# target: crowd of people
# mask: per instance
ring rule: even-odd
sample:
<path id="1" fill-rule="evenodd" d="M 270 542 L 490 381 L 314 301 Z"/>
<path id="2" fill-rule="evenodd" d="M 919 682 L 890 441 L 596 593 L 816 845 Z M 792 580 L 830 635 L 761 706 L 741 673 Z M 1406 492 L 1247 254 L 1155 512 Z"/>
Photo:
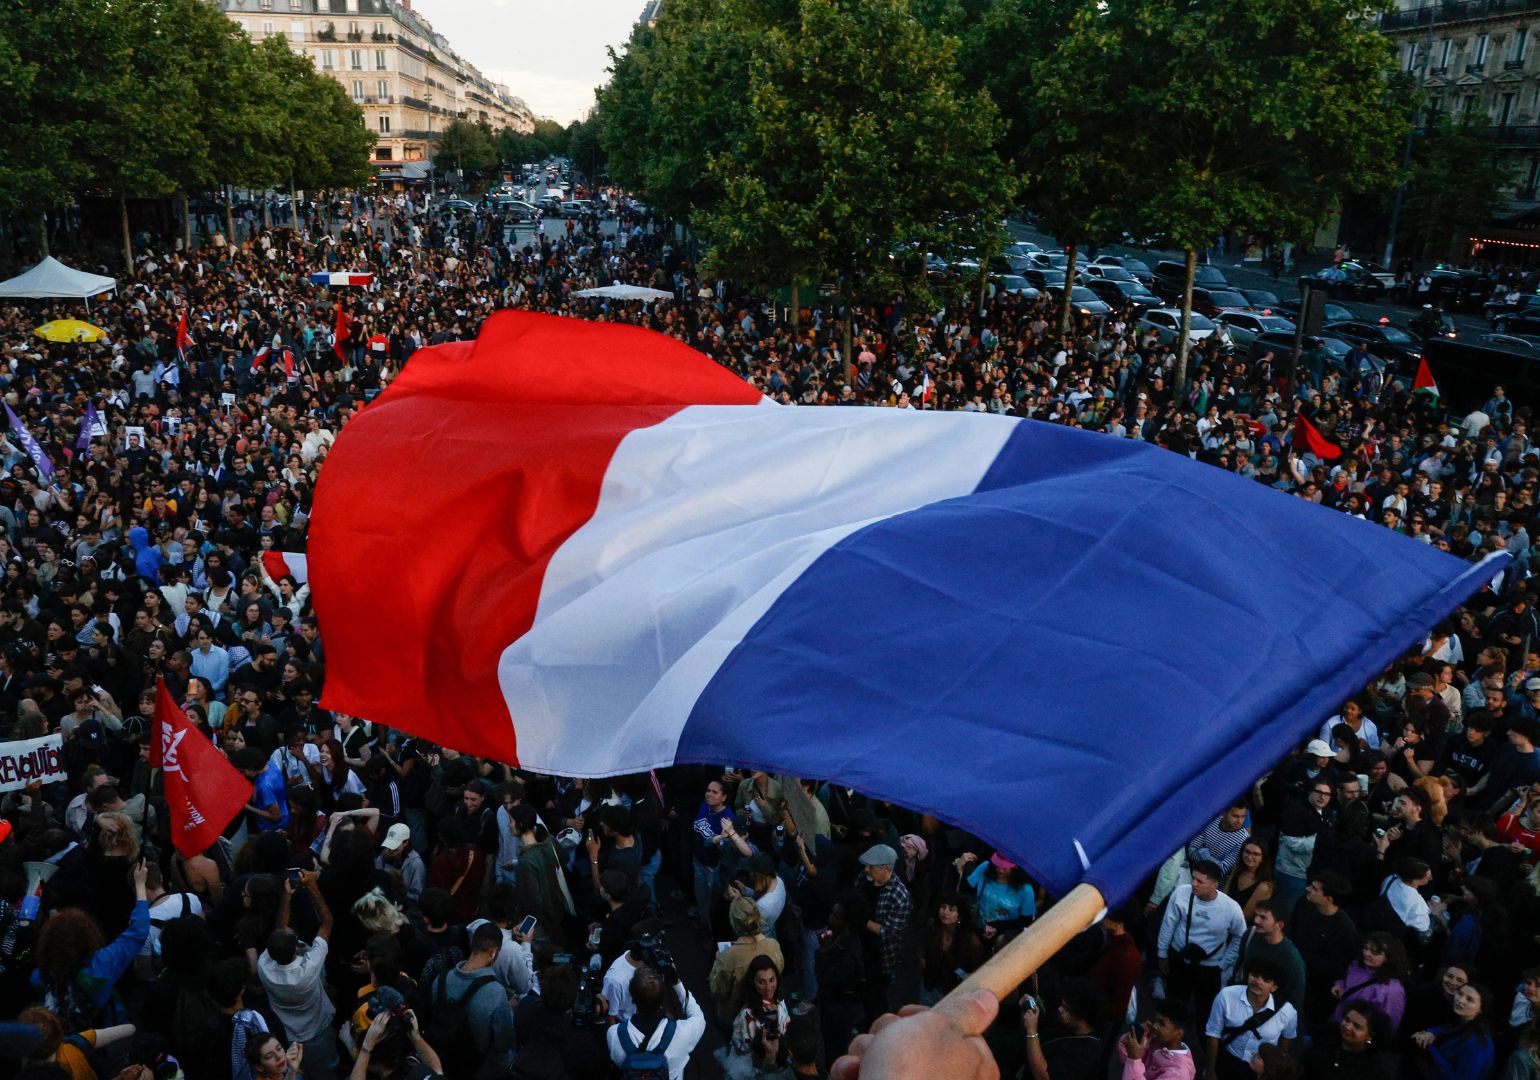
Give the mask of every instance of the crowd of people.
<path id="1" fill-rule="evenodd" d="M 1540 1076 L 1540 622 L 1530 570 L 1540 453 L 1501 387 L 1481 409 L 1455 416 L 1425 396 L 1308 368 L 1296 384 L 1286 356 L 1253 362 L 1202 344 L 1174 401 L 1175 356 L 1123 313 L 1078 321 L 1066 340 L 1048 303 L 1003 293 L 933 313 L 912 298 L 859 308 L 787 310 L 697 274 L 683 243 L 623 208 L 547 236 L 482 212 L 440 218 L 411 197 L 379 195 L 191 251 L 155 245 L 90 317 L 109 332 L 101 343 L 42 343 L 31 327 L 85 311 L 55 301 L 0 308 L 4 397 L 54 470 L 48 476 L 11 431 L 0 486 L 0 735 L 8 742 L 61 733 L 67 781 L 15 787 L 0 802 L 0 1049 L 19 1078 L 330 1080 L 337 1077 L 799 1077 L 863 1075 L 1183 1080 L 1200 1076 L 1518 1080 Z M 1286 761 L 1253 763 L 1261 779 L 1172 854 L 1140 894 L 1116 908 L 970 1031 L 944 1009 L 905 1018 L 845 1049 L 886 1012 L 940 1001 L 1055 901 L 1025 871 L 958 828 L 837 785 L 705 764 L 595 782 L 532 774 L 325 708 L 326 642 L 303 582 L 268 572 L 264 551 L 303 552 L 314 484 L 337 434 L 424 346 L 473 336 L 490 313 L 505 306 L 645 326 L 688 343 L 784 404 L 958 409 L 1029 417 L 1160 445 L 1471 559 L 1505 547 L 1512 566 L 1329 719 Z M 147 739 L 159 681 L 253 787 L 251 802 L 206 852 L 177 853 Z M 644 305 L 575 299 L 574 291 L 616 281 L 665 289 L 674 300 Z M 1343 448 L 1327 462 L 1289 440 L 1298 414 Z M 307 280 L 317 270 L 373 272 L 372 286 L 328 291 Z M 192 345 L 179 351 L 177 323 L 186 314 Z"/>

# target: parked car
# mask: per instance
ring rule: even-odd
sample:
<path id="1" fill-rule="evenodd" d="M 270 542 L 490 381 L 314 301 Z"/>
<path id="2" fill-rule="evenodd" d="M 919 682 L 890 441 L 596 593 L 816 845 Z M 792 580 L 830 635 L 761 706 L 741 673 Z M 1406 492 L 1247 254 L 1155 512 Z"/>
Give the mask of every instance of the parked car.
<path id="1" fill-rule="evenodd" d="M 547 195 L 536 200 L 535 204 L 540 211 L 544 214 L 560 214 L 562 205 L 562 200 L 558 197 Z"/>
<path id="2" fill-rule="evenodd" d="M 1173 303 L 1179 303 L 1183 292 L 1186 276 L 1185 263 L 1172 260 L 1157 261 L 1154 273 L 1153 291 Z M 1200 264 L 1195 267 L 1194 287 L 1226 289 L 1230 286 L 1218 268 L 1207 264 Z"/>
<path id="3" fill-rule="evenodd" d="M 1170 345 L 1179 338 L 1182 314 L 1178 308 L 1155 308 L 1145 312 L 1136 324 L 1141 329 L 1154 331 L 1161 344 Z M 1216 335 L 1221 342 L 1229 345 L 1229 339 L 1223 327 L 1197 312 L 1192 312 L 1187 339 L 1190 344 L 1196 344 Z"/>
<path id="4" fill-rule="evenodd" d="M 565 218 L 581 218 L 597 211 L 593 201 L 580 199 L 565 200 L 561 206 L 560 215 Z"/>
<path id="5" fill-rule="evenodd" d="M 1520 336 L 1540 335 L 1540 310 L 1533 309 L 1525 313 L 1501 315 L 1491 321 L 1494 332 L 1505 335 Z"/>
<path id="6" fill-rule="evenodd" d="M 1361 316 L 1356 310 L 1341 304 L 1328 300 L 1323 304 L 1323 323 L 1360 320 Z M 1300 321 L 1300 302 L 1297 298 L 1279 302 L 1274 307 L 1274 313 L 1282 315 L 1297 323 Z"/>
<path id="7" fill-rule="evenodd" d="M 1389 289 L 1385 283 L 1357 263 L 1345 262 L 1339 265 L 1326 267 L 1316 273 L 1302 276 L 1299 280 L 1300 288 L 1310 287 L 1323 290 L 1327 295 L 1369 300 L 1376 300 L 1385 296 Z"/>
<path id="8" fill-rule="evenodd" d="M 1487 333 L 1476 336 L 1478 343 L 1496 348 L 1508 349 L 1516 351 L 1533 351 L 1540 355 L 1540 337 L 1530 337 L 1501 333 Z"/>
<path id="9" fill-rule="evenodd" d="M 1040 298 L 1041 292 L 1024 277 L 1018 274 L 999 274 L 991 276 L 990 280 L 997 291 L 1013 295 L 1025 300 L 1031 301 Z"/>
<path id="10" fill-rule="evenodd" d="M 1062 270 L 1034 268 L 1022 271 L 1022 276 L 1032 285 L 1039 290 L 1044 291 L 1057 287 L 1062 288 L 1066 279 L 1066 275 Z"/>
<path id="11" fill-rule="evenodd" d="M 500 197 L 495 202 L 495 208 L 499 214 L 510 216 L 516 221 L 532 220 L 540 213 L 533 204 L 519 198 Z"/>
<path id="12" fill-rule="evenodd" d="M 1245 296 L 1251 307 L 1261 314 L 1271 314 L 1279 308 L 1280 301 L 1276 294 L 1266 290 L 1247 288 L 1239 288 L 1235 290 Z"/>
<path id="13" fill-rule="evenodd" d="M 1018 240 L 1006 244 L 1003 250 L 1006 255 L 1020 256 L 1024 258 L 1043 250 L 1041 246 L 1030 241 Z"/>
<path id="14" fill-rule="evenodd" d="M 1292 335 L 1296 325 L 1287 319 L 1277 315 L 1265 315 L 1257 312 L 1239 311 L 1226 311 L 1218 319 L 1226 328 L 1233 344 L 1238 347 L 1247 346 L 1259 336 L 1268 333 Z"/>
<path id="15" fill-rule="evenodd" d="M 1130 256 L 1108 255 L 1101 255 L 1092 261 L 1093 266 L 1115 267 L 1125 270 L 1149 289 L 1153 284 L 1155 275 L 1148 265 L 1141 259 Z"/>
<path id="16" fill-rule="evenodd" d="M 1304 335 L 1301 339 L 1301 356 L 1306 359 L 1315 350 L 1322 350 L 1324 365 L 1336 371 L 1347 373 L 1349 355 L 1353 352 L 1352 346 L 1341 338 L 1330 336 Z M 1294 330 L 1285 332 L 1269 331 L 1255 337 L 1248 347 L 1247 360 L 1254 363 L 1268 352 L 1285 359 L 1292 355 L 1295 337 Z M 1360 352 L 1358 370 L 1351 374 L 1361 375 L 1385 371 L 1385 361 L 1371 354 Z"/>
<path id="17" fill-rule="evenodd" d="M 1234 289 L 1200 288 L 1193 289 L 1192 307 L 1210 318 L 1218 318 L 1223 314 L 1230 311 L 1249 311 L 1251 308 L 1243 294 Z"/>
<path id="18" fill-rule="evenodd" d="M 1474 310 L 1483 306 L 1491 295 L 1493 287 L 1492 279 L 1480 271 L 1439 267 L 1428 271 L 1416 278 L 1409 285 L 1398 288 L 1397 297 L 1404 303 L 1415 305 L 1433 304 L 1449 310 Z M 1427 278 L 1427 290 L 1421 288 L 1423 277 Z"/>
<path id="19" fill-rule="evenodd" d="M 1415 371 L 1417 362 L 1422 358 L 1421 345 L 1408 332 L 1387 322 L 1354 320 L 1327 323 L 1323 332 L 1360 346 L 1371 353 L 1384 359 L 1393 371 L 1408 373 Z"/>
<path id="20" fill-rule="evenodd" d="M 476 210 L 476 204 L 467 200 L 458 198 L 450 198 L 438 202 L 435 207 L 442 212 L 470 212 Z"/>
<path id="21" fill-rule="evenodd" d="M 1111 314 L 1113 308 L 1089 289 L 1077 284 L 1070 291 L 1070 303 L 1075 313 L 1100 317 Z M 1056 302 L 1062 301 L 1064 289 L 1062 281 L 1058 286 L 1050 286 L 1045 292 Z"/>
<path id="22" fill-rule="evenodd" d="M 1066 270 L 1068 265 L 1068 256 L 1062 252 L 1054 251 L 1040 251 L 1027 256 L 1034 267 L 1040 269 L 1050 269 L 1062 271 Z"/>
<path id="23" fill-rule="evenodd" d="M 1116 310 L 1120 310 L 1126 306 L 1132 309 L 1136 316 L 1151 308 L 1162 306 L 1164 302 L 1139 282 L 1088 278 L 1083 282 L 1093 293 Z"/>
<path id="24" fill-rule="evenodd" d="M 1138 281 L 1129 271 L 1122 267 L 1103 264 L 1093 263 L 1083 268 L 1083 276 L 1088 279 L 1097 279 L 1113 281 Z"/>

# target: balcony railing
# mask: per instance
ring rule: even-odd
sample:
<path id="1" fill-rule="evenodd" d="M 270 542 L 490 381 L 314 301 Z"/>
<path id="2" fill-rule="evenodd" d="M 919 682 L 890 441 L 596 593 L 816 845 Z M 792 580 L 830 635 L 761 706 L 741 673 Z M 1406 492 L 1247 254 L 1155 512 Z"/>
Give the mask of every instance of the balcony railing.
<path id="1" fill-rule="evenodd" d="M 401 96 L 401 103 L 408 107 L 427 111 L 430 107 L 428 102 L 422 99 L 410 96 Z"/>
<path id="2" fill-rule="evenodd" d="M 1526 63 L 1523 59 L 1506 61 L 1503 66 L 1505 71 L 1512 71 L 1524 69 Z"/>
<path id="3" fill-rule="evenodd" d="M 1389 12 L 1381 16 L 1380 24 L 1381 30 L 1397 30 L 1415 27 L 1424 27 L 1540 11 L 1540 0 L 1457 0 L 1453 2 L 1431 3 L 1409 10 Z"/>
<path id="4" fill-rule="evenodd" d="M 1469 130 L 1501 145 L 1510 146 L 1533 146 L 1540 145 L 1540 125 L 1492 125 L 1488 126 L 1472 126 Z"/>

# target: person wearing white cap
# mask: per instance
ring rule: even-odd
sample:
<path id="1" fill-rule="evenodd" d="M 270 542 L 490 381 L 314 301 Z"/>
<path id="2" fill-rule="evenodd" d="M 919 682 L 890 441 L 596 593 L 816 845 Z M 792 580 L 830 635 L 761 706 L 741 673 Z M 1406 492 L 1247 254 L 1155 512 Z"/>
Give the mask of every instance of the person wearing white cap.
<path id="1" fill-rule="evenodd" d="M 426 883 L 426 868 L 422 857 L 411 845 L 411 832 L 407 824 L 397 823 L 390 827 L 381 843 L 381 852 L 375 864 L 381 869 L 397 869 L 401 873 L 408 902 L 416 903 Z"/>

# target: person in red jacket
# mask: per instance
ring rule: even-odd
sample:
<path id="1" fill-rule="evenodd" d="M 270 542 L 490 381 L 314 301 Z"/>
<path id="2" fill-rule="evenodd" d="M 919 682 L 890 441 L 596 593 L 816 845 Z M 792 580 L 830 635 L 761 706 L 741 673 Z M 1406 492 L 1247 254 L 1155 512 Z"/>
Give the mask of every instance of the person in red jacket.
<path id="1" fill-rule="evenodd" d="M 1103 942 L 1100 954 L 1088 973 L 1088 978 L 1102 988 L 1107 995 L 1111 1016 L 1120 1019 L 1126 1014 L 1132 990 L 1137 983 L 1141 973 L 1141 958 L 1138 946 L 1128 930 L 1137 916 L 1134 908 L 1122 908 L 1106 915 L 1102 921 Z"/>

